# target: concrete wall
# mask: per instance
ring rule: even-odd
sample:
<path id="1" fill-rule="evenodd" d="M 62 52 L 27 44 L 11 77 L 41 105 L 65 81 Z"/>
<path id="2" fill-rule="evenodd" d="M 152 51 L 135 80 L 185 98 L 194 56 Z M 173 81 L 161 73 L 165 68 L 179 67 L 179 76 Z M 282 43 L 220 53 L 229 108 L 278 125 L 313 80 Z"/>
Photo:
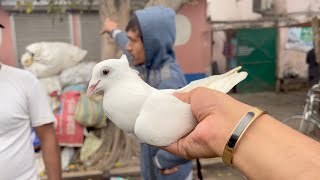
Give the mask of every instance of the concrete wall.
<path id="1" fill-rule="evenodd" d="M 289 50 L 285 48 L 285 44 L 287 39 L 288 28 L 279 28 L 278 33 L 278 73 L 278 77 L 281 79 L 286 71 L 290 71 L 297 74 L 301 77 L 307 78 L 308 71 L 306 61 L 306 53 L 304 52 L 293 50 Z M 307 22 L 311 20 L 312 15 L 305 15 L 304 13 L 308 12 L 312 13 L 313 12 L 318 12 L 320 8 L 320 0 L 303 0 L 305 1 L 297 0 L 286 0 L 284 3 L 284 0 L 275 0 L 275 4 L 278 10 L 278 13 L 289 13 L 291 18 L 297 20 L 301 22 Z"/>
<path id="2" fill-rule="evenodd" d="M 15 56 L 14 45 L 14 41 L 12 31 L 12 24 L 10 19 L 10 15 L 0 7 L 0 23 L 5 26 L 5 29 L 2 30 L 2 44 L 0 48 L 0 61 L 5 64 L 11 65 L 12 66 L 16 66 Z"/>
<path id="3" fill-rule="evenodd" d="M 296 74 L 298 74 L 300 77 L 307 78 L 308 69 L 306 62 L 306 53 L 299 51 L 293 50 L 289 50 L 285 48 L 285 44 L 287 39 L 287 36 L 288 28 L 280 28 L 278 31 L 278 42 L 279 40 L 278 47 L 278 59 L 277 64 L 278 62 L 278 78 L 282 78 L 285 72 L 290 72 Z"/>
<path id="4" fill-rule="evenodd" d="M 255 20 L 263 17 L 261 16 L 263 15 L 253 12 L 253 0 L 207 0 L 208 5 L 207 8 L 207 13 L 211 20 L 216 21 L 232 21 L 251 20 Z M 274 4 L 273 10 L 274 14 L 289 14 L 287 13 L 296 14 L 291 17 L 300 19 L 307 17 L 304 15 L 299 15 L 300 12 L 318 12 L 320 9 L 320 0 L 269 0 Z"/>
<path id="5" fill-rule="evenodd" d="M 224 49 L 225 42 L 226 40 L 226 36 L 224 31 L 219 31 L 217 32 L 213 32 L 213 43 L 214 41 L 213 48 L 213 60 L 217 62 L 218 66 L 219 72 L 222 73 L 226 71 L 227 65 L 226 58 L 223 53 Z"/>
<path id="6" fill-rule="evenodd" d="M 302 0 L 304 1 L 298 0 L 286 0 L 286 7 L 287 13 L 301 12 L 306 11 L 312 11 L 316 12 L 319 11 L 320 5 L 320 1 L 318 0 Z M 283 4 L 279 2 L 280 3 L 276 5 L 280 6 L 283 5 Z"/>
<path id="7" fill-rule="evenodd" d="M 252 7 L 253 0 L 207 0 L 208 4 L 207 15 L 214 21 L 231 21 L 254 20 L 261 18 L 262 16 L 253 12 Z M 306 53 L 298 51 L 293 50 L 289 50 L 285 48 L 285 44 L 287 40 L 287 36 L 288 28 L 280 28 L 278 31 L 278 45 L 277 49 L 278 57 L 277 61 L 278 67 L 278 77 L 282 78 L 285 71 L 289 71 L 297 74 L 301 77 L 307 77 L 307 64 L 305 63 Z M 310 22 L 311 17 L 313 16 L 312 13 L 319 12 L 320 8 L 320 0 L 273 0 L 274 6 L 274 14 L 284 14 L 290 16 L 290 18 L 302 23 L 303 22 Z M 225 67 L 225 58 L 221 52 L 224 42 L 220 39 L 222 32 L 214 32 L 213 39 L 215 43 L 213 47 L 213 58 L 217 60 L 219 65 L 220 69 Z M 309 15 L 305 15 L 309 13 Z"/>
<path id="8" fill-rule="evenodd" d="M 261 17 L 261 15 L 253 12 L 252 9 L 253 4 L 253 0 L 207 0 L 208 5 L 207 8 L 207 12 L 208 16 L 211 20 L 218 21 L 227 21 L 246 20 L 252 20 L 257 19 Z"/>

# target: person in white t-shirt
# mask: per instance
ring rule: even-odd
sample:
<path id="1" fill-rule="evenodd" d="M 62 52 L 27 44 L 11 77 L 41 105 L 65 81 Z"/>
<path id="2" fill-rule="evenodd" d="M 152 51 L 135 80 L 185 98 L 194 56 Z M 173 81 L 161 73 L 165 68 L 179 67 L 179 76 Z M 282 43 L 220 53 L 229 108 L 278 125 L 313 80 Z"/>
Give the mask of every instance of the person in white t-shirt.
<path id="1" fill-rule="evenodd" d="M 0 143 L 0 180 L 38 180 L 37 170 L 35 164 L 34 148 L 33 147 L 31 135 L 31 129 L 33 126 L 41 142 L 41 148 L 48 177 L 48 179 L 57 180 L 61 180 L 61 174 L 60 153 L 53 124 L 55 118 L 50 108 L 46 94 L 38 79 L 28 71 L 8 66 L 0 63 Z M 0 24 L 0 31 L 4 27 Z M 1 44 L 1 36 L 0 38 L 0 46 Z"/>

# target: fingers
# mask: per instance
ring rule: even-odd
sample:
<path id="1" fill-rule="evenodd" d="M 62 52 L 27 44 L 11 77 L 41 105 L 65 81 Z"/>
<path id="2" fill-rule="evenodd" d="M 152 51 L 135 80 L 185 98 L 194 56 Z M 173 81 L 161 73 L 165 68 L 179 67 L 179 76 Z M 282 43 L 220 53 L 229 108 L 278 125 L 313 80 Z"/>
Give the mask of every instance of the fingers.
<path id="1" fill-rule="evenodd" d="M 175 167 L 168 169 L 164 169 L 160 170 L 161 173 L 165 175 L 169 175 L 174 173 L 178 171 L 179 170 L 178 166 L 176 167 Z"/>
<path id="2" fill-rule="evenodd" d="M 104 26 L 102 30 L 100 30 L 99 34 L 102 35 L 107 32 L 106 25 L 109 20 L 109 18 L 105 18 L 104 22 Z"/>
<path id="3" fill-rule="evenodd" d="M 111 19 L 107 17 L 107 19 L 106 17 L 104 21 L 104 25 L 103 29 L 99 32 L 100 35 L 104 35 L 102 34 L 109 32 L 114 28 L 116 27 L 113 27 L 117 25 L 115 25 L 116 23 L 111 20 Z"/>

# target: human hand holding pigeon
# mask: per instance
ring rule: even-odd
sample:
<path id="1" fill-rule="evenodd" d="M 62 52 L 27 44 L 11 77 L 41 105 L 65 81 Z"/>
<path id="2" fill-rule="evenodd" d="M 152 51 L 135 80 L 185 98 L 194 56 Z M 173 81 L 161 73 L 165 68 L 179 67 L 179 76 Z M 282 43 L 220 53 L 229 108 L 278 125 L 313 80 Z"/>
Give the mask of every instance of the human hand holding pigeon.
<path id="1" fill-rule="evenodd" d="M 197 88 L 185 93 L 174 93 L 175 96 L 181 100 L 191 105 L 192 111 L 198 122 L 198 123 L 194 130 L 187 135 L 181 138 L 176 142 L 171 144 L 168 146 L 163 148 L 171 153 L 176 154 L 188 159 L 221 157 L 226 144 L 234 128 L 243 115 L 251 109 L 251 106 L 241 102 L 224 93 L 206 88 Z"/>
<path id="2" fill-rule="evenodd" d="M 166 146 L 176 141 L 180 138 L 186 135 L 192 131 L 198 123 L 192 113 L 190 105 L 180 100 L 173 95 L 174 92 L 187 92 L 199 87 L 205 87 L 226 93 L 230 90 L 237 84 L 247 77 L 247 72 L 238 72 L 242 67 L 238 67 L 224 74 L 220 75 L 212 76 L 192 82 L 188 85 L 178 90 L 169 89 L 165 90 L 158 90 L 150 86 L 139 77 L 138 72 L 130 68 L 127 58 L 123 55 L 120 59 L 111 59 L 105 60 L 99 63 L 93 68 L 92 75 L 87 92 L 89 96 L 101 90 L 105 91 L 104 92 L 103 106 L 108 118 L 128 134 L 136 136 L 142 142 L 156 146 Z"/>

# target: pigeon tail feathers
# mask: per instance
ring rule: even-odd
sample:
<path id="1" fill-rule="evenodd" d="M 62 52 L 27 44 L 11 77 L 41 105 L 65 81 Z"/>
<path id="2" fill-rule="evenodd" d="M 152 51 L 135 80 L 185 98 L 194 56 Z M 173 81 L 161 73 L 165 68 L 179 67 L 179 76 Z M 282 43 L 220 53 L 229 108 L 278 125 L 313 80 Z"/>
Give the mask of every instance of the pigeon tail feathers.
<path id="1" fill-rule="evenodd" d="M 181 93 L 188 92 L 198 87 L 204 87 L 215 90 L 225 93 L 229 92 L 232 88 L 246 78 L 248 74 L 247 72 L 238 72 L 241 68 L 241 66 L 235 68 L 224 74 L 218 75 L 214 75 L 203 79 L 197 80 L 192 82 L 186 86 L 176 91 Z"/>

